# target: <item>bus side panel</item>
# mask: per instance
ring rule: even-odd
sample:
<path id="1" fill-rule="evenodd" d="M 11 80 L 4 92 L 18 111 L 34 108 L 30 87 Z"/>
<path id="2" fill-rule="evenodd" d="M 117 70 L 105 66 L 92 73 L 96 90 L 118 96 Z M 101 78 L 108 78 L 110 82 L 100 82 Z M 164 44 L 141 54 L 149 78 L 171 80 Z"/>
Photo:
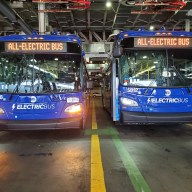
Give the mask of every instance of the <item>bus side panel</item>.
<path id="1" fill-rule="evenodd" d="M 118 60 L 114 59 L 113 58 L 112 65 L 112 79 L 111 77 L 112 83 L 111 81 L 112 90 L 111 88 L 112 94 L 112 109 L 111 113 L 113 121 L 119 121 L 119 104 L 118 93 L 118 89 L 119 83 L 117 75 L 117 66 Z"/>

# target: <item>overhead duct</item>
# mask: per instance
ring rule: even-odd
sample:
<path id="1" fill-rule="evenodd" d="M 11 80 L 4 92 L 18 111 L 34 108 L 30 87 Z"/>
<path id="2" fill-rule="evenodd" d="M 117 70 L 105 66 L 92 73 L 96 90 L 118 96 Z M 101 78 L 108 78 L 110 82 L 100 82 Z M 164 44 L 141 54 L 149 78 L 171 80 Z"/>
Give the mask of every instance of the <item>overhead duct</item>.
<path id="1" fill-rule="evenodd" d="M 23 8 L 24 6 L 23 7 L 23 2 L 21 1 L 12 1 L 14 2 L 10 3 L 11 8 L 17 8 L 18 9 L 19 8 Z"/>
<path id="2" fill-rule="evenodd" d="M 120 30 L 113 30 L 112 35 L 111 33 L 107 39 L 107 42 L 109 42 L 113 39 L 114 39 L 115 36 L 120 33 Z"/>
<path id="3" fill-rule="evenodd" d="M 17 12 L 12 9 L 7 3 L 5 0 L 1 0 L 0 3 L 0 11 L 4 16 L 8 18 L 8 20 L 12 23 L 17 23 L 21 26 L 21 30 L 23 30 L 23 32 L 27 34 L 31 34 L 32 30 L 25 22 L 17 13 Z"/>
<path id="4" fill-rule="evenodd" d="M 140 9 L 132 11 L 130 12 L 133 14 L 160 14 L 164 11 L 177 11 L 182 9 L 186 4 L 183 0 L 120 0 L 120 3 L 125 6 L 140 6 Z"/>
<path id="5" fill-rule="evenodd" d="M 37 3 L 45 3 L 50 4 L 50 8 L 48 9 L 41 10 L 41 12 L 69 12 L 73 10 L 84 10 L 89 8 L 91 3 L 89 0 L 32 0 L 32 2 Z M 54 5 L 52 8 L 51 5 Z"/>

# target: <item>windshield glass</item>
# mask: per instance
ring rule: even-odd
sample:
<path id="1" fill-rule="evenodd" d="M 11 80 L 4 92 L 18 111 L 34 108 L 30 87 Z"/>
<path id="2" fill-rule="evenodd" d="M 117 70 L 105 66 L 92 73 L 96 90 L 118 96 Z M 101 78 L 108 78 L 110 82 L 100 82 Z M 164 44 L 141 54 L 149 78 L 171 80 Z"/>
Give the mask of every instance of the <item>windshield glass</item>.
<path id="1" fill-rule="evenodd" d="M 140 86 L 145 87 L 171 87 L 188 86 L 192 86 L 192 57 L 191 50 L 185 50 L 187 49 L 179 50 L 173 50 L 151 50 L 153 51 L 145 50 L 127 50 L 125 54 L 121 56 L 120 61 L 119 67 L 119 71 L 120 83 L 124 85 Z"/>
<path id="2" fill-rule="evenodd" d="M 40 93 L 63 92 L 70 92 L 79 90 L 81 88 L 80 79 L 80 70 L 81 58 L 79 55 L 57 54 L 37 54 L 33 55 L 25 54 L 0 54 L 0 92 L 15 93 Z"/>

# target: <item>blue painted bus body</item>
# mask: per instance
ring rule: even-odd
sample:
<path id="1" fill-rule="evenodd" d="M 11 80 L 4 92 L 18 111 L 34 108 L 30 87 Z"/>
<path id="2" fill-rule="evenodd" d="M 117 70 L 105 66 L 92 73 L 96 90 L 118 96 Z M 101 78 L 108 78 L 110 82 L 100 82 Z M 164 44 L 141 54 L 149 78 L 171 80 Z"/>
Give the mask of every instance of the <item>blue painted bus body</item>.
<path id="1" fill-rule="evenodd" d="M 191 37 L 192 35 L 192 33 L 191 32 L 181 31 L 166 31 L 162 30 L 158 31 L 147 31 L 143 30 L 137 31 L 133 31 L 129 30 L 131 31 L 123 31 L 118 34 L 115 38 L 116 39 L 114 40 L 119 42 L 124 39 L 130 37 L 149 37 L 147 36 L 153 37 L 157 36 L 160 37 L 164 37 L 168 36 L 172 37 L 176 36 L 175 37 L 181 36 L 182 37 Z"/>
<path id="2" fill-rule="evenodd" d="M 41 40 L 46 42 L 47 41 L 53 41 L 70 42 L 76 42 L 80 45 L 82 45 L 82 43 L 80 39 L 75 35 L 71 34 L 67 35 L 41 35 L 33 34 L 31 35 L 14 35 L 4 36 L 0 37 L 0 41 L 2 42 L 17 41 L 23 41 L 28 40 L 26 41 L 33 40 Z"/>
<path id="3" fill-rule="evenodd" d="M 133 88 L 135 87 L 128 88 L 121 85 L 119 87 L 119 97 L 118 101 L 119 105 L 119 112 L 118 116 L 121 116 L 121 121 L 128 124 L 135 123 L 186 123 L 192 121 L 192 94 L 190 94 L 186 88 L 181 88 L 177 89 L 172 88 L 170 89 L 154 88 L 150 88 L 147 94 L 145 94 L 146 90 L 145 88 Z M 122 105 L 120 101 L 120 97 L 130 98 L 138 103 L 138 107 L 134 107 Z M 171 91 L 171 96 L 166 96 L 167 89 Z M 189 89 L 192 91 L 192 88 Z"/>
<path id="4" fill-rule="evenodd" d="M 86 106 L 86 104 L 82 98 L 82 93 L 73 93 L 69 94 L 62 94 L 54 95 L 59 99 L 55 100 L 52 95 L 46 94 L 48 95 L 36 95 L 38 94 L 30 95 L 22 95 L 22 96 L 15 94 L 12 99 L 12 101 L 9 101 L 10 94 L 2 95 L 0 107 L 6 112 L 0 116 L 0 121 L 1 129 L 6 130 L 12 129 L 16 130 L 37 129 L 39 130 L 44 129 L 54 129 L 77 128 L 82 127 L 83 113 L 71 114 L 64 112 L 67 107 L 71 105 L 67 103 L 67 98 L 72 97 L 79 98 L 79 102 L 82 106 Z M 33 102 L 33 100 L 35 97 L 37 101 Z"/>
<path id="5" fill-rule="evenodd" d="M 67 43 L 69 42 L 77 44 L 80 48 L 81 52 L 79 53 L 79 57 L 81 57 L 80 74 L 81 88 L 75 91 L 71 90 L 66 92 L 61 90 L 56 91 L 50 90 L 50 92 L 40 92 L 42 93 L 34 92 L 26 93 L 27 82 L 24 87 L 25 91 L 26 92 L 16 93 L 15 88 L 11 91 L 13 92 L 7 91 L 0 92 L 0 130 L 34 130 L 57 129 L 82 128 L 85 121 L 88 108 L 88 100 L 84 92 L 86 86 L 82 79 L 83 77 L 83 69 L 85 69 L 85 65 L 83 65 L 83 52 L 81 46 L 81 40 L 77 36 L 73 35 L 64 35 L 60 36 L 56 35 L 33 35 L 29 36 L 25 35 L 12 35 L 8 36 L 0 37 L 0 42 L 28 42 L 26 41 L 34 42 L 32 41 L 38 42 L 38 40 L 41 42 L 62 42 Z M 72 113 L 65 111 L 67 107 L 73 106 L 73 105 L 79 108 L 77 112 Z M 11 86 L 4 83 L 2 86 L 0 82 L 0 87 L 7 86 Z M 21 51 L 21 55 L 25 53 L 25 51 Z M 45 71 L 45 67 L 41 69 L 41 73 L 44 69 Z M 46 51 L 41 53 L 46 55 Z M 10 55 L 15 54 L 14 52 L 11 52 Z M 34 52 L 30 53 L 38 55 L 38 53 L 33 53 Z M 73 53 L 69 53 L 72 55 L 73 59 Z M 53 53 L 57 55 L 57 52 Z M 68 54 L 66 51 L 64 54 Z M 50 51 L 48 54 L 51 55 Z M 63 53 L 59 53 L 60 55 Z"/>
<path id="6" fill-rule="evenodd" d="M 139 124 L 184 123 L 192 123 L 192 80 L 191 76 L 192 72 L 191 68 L 192 60 L 192 33 L 183 31 L 178 32 L 154 31 L 140 31 L 123 31 L 118 34 L 115 39 L 113 49 L 113 59 L 111 65 L 107 71 L 104 79 L 103 102 L 104 106 L 111 114 L 113 121 L 118 121 L 122 124 Z M 142 38 L 141 39 L 139 46 L 137 42 L 138 38 Z M 109 90 L 109 85 L 112 88 Z"/>

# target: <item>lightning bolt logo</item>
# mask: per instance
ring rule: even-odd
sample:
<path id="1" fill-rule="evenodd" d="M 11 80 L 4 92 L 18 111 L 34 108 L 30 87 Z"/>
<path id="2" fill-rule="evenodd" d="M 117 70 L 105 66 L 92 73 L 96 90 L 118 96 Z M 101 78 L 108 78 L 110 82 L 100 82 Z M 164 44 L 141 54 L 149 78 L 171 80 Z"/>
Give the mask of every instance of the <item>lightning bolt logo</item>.
<path id="1" fill-rule="evenodd" d="M 13 104 L 12 107 L 12 112 L 15 108 L 15 104 Z"/>

